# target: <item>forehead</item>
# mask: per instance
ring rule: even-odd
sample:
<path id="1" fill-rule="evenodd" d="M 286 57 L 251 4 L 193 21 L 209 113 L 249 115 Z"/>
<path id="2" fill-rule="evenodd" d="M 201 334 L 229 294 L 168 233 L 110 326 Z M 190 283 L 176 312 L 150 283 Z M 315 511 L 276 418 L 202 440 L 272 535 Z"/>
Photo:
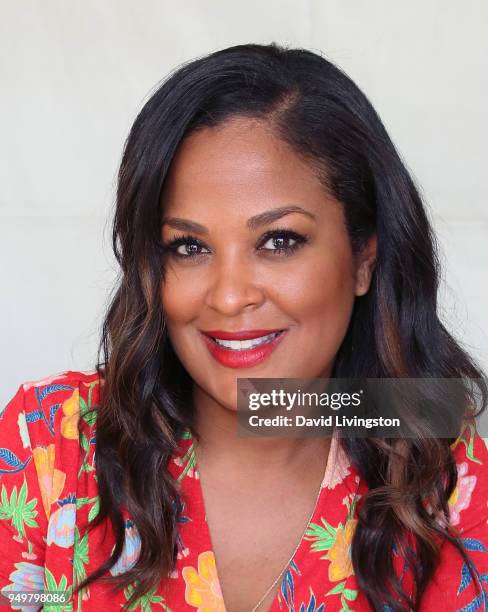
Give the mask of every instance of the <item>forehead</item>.
<path id="1" fill-rule="evenodd" d="M 225 206 L 226 214 L 247 212 L 249 216 L 274 206 L 297 204 L 315 211 L 328 196 L 310 164 L 294 152 L 290 146 L 273 134 L 269 125 L 262 121 L 244 118 L 234 118 L 217 127 L 203 129 L 191 134 L 182 141 L 173 160 L 164 185 L 162 203 L 165 214 L 193 214 L 219 210 Z"/>

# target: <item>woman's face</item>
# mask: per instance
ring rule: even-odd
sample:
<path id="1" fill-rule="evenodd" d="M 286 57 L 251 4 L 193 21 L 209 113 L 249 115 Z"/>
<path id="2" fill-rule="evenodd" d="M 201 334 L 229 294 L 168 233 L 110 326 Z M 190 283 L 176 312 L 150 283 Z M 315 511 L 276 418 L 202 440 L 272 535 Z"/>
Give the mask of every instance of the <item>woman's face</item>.
<path id="1" fill-rule="evenodd" d="M 170 340 L 177 355 L 201 394 L 229 409 L 236 410 L 236 378 L 295 378 L 328 377 L 349 323 L 355 296 L 367 293 L 377 243 L 373 238 L 357 260 L 353 258 L 341 204 L 327 194 L 310 166 L 299 158 L 287 144 L 273 136 L 265 123 L 245 118 L 235 118 L 216 128 L 208 128 L 190 135 L 181 143 L 168 174 L 162 198 L 163 214 L 162 239 L 166 249 L 162 299 Z"/>

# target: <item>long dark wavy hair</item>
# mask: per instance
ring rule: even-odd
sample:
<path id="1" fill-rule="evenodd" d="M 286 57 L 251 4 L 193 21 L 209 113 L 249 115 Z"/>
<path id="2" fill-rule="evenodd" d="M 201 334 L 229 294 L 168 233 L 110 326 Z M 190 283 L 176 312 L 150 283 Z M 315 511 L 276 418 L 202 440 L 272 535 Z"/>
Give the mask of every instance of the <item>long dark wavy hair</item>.
<path id="1" fill-rule="evenodd" d="M 97 369 L 104 383 L 97 415 L 96 470 L 101 509 L 89 529 L 109 519 L 117 541 L 111 556 L 79 585 L 77 590 L 100 578 L 115 582 L 115 589 L 134 584 L 131 601 L 153 588 L 174 569 L 179 505 L 177 488 L 166 467 L 182 430 L 188 426 L 196 438 L 190 378 L 170 345 L 160 292 L 166 271 L 161 246 L 161 195 L 170 164 L 183 138 L 195 130 L 215 126 L 236 116 L 265 120 L 276 134 L 313 167 L 326 191 L 342 203 L 353 252 L 357 254 L 372 235 L 377 235 L 377 259 L 369 292 L 356 299 L 349 328 L 337 355 L 332 376 L 338 378 L 454 378 L 479 380 L 480 412 L 486 408 L 488 391 L 481 369 L 450 334 L 439 319 L 437 305 L 439 266 L 436 243 L 420 195 L 379 117 L 363 92 L 343 71 L 316 52 L 274 44 L 241 44 L 215 52 L 181 65 L 158 86 L 136 118 L 126 142 L 119 172 L 112 245 L 120 268 L 120 276 L 103 324 Z M 453 529 L 435 517 L 449 517 L 448 500 L 457 483 L 457 472 L 450 445 L 456 438 L 433 439 L 427 426 L 416 437 L 391 439 L 341 439 L 341 444 L 369 488 L 361 503 L 351 554 L 357 582 L 374 610 L 418 610 L 423 593 L 438 565 L 440 544 L 448 539 L 460 552 L 475 578 L 470 559 Z M 130 513 L 141 539 L 140 557 L 132 568 L 120 576 L 104 576 L 122 554 L 125 534 L 122 506 Z M 414 595 L 404 592 L 393 568 L 393 548 L 408 536 L 415 541 Z M 430 399 L 437 412 L 464 414 L 475 401 L 468 384 L 458 406 L 446 406 L 442 394 Z M 420 503 L 426 491 L 431 492 L 431 512 Z"/>

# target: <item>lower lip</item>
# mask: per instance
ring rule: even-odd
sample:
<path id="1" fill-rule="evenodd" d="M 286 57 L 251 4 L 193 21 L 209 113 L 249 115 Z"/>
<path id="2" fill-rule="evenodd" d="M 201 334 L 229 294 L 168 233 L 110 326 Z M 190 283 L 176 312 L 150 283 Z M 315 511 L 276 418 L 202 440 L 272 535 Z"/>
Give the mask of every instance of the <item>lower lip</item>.
<path id="1" fill-rule="evenodd" d="M 219 345 L 206 335 L 202 334 L 204 340 L 212 356 L 221 364 L 227 367 L 234 368 L 242 368 L 251 367 L 261 362 L 267 358 L 279 344 L 282 340 L 286 333 L 286 329 L 271 341 L 249 349 L 237 350 L 229 349 Z"/>

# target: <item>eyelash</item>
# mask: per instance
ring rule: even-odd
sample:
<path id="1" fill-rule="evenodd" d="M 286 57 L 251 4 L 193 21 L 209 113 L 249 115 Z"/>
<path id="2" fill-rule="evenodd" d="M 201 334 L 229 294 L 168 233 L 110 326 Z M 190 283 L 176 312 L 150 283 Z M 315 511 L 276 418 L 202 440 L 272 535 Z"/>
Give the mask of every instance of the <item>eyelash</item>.
<path id="1" fill-rule="evenodd" d="M 308 241 L 308 237 L 288 229 L 279 229 L 279 228 L 265 233 L 261 239 L 260 244 L 264 244 L 271 239 L 282 238 L 286 240 L 295 240 L 294 244 L 290 246 L 272 249 L 262 249 L 266 252 L 274 256 L 290 256 Z M 167 252 L 180 259 L 194 259 L 208 253 L 196 253 L 183 255 L 176 250 L 182 245 L 196 244 L 201 248 L 207 248 L 204 243 L 197 238 L 189 234 L 185 234 L 172 240 L 162 247 L 163 252 Z"/>

